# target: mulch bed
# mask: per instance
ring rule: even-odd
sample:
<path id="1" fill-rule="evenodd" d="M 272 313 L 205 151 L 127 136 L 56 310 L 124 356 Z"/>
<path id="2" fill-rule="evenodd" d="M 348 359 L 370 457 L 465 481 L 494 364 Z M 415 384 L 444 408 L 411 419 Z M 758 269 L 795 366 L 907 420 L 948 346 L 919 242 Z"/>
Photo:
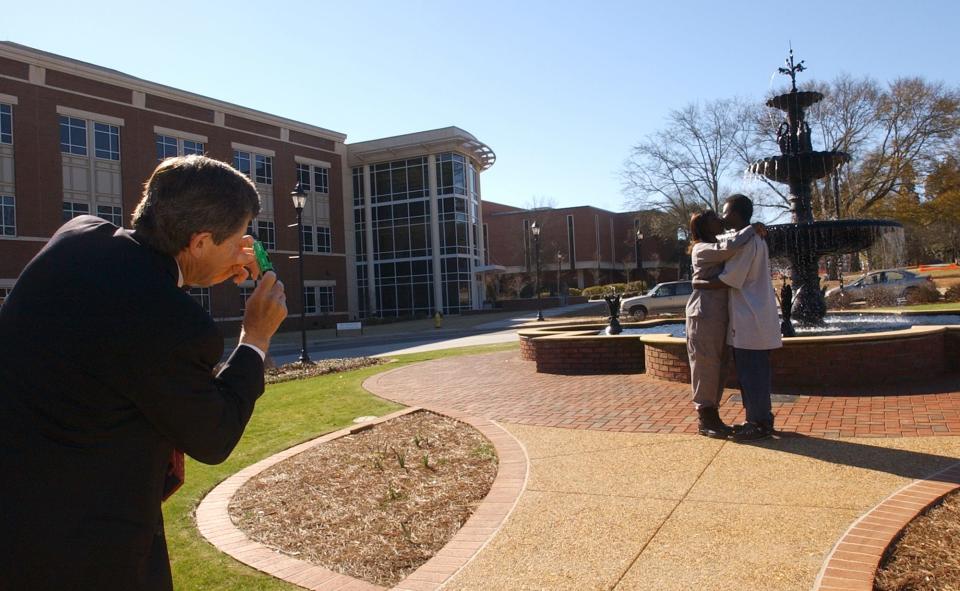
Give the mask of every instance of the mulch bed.
<path id="1" fill-rule="evenodd" d="M 279 367 L 265 369 L 265 384 L 271 384 L 341 372 L 377 365 L 388 362 L 384 358 L 362 357 L 344 358 L 322 360 L 305 364 L 298 362 L 286 364 Z"/>
<path id="2" fill-rule="evenodd" d="M 956 492 L 945 496 L 942 502 L 914 519 L 905 529 L 901 536 L 887 551 L 882 561 L 875 580 L 874 591 L 935 591 L 960 590 L 960 493 Z"/>
<path id="3" fill-rule="evenodd" d="M 232 499 L 228 510 L 234 523 L 252 539 L 297 558 L 375 584 L 390 587 L 412 572 L 440 550 L 465 522 L 489 491 L 497 473 L 497 458 L 492 444 L 469 425 L 425 411 L 419 411 L 312 448 L 263 472 L 243 486 Z"/>

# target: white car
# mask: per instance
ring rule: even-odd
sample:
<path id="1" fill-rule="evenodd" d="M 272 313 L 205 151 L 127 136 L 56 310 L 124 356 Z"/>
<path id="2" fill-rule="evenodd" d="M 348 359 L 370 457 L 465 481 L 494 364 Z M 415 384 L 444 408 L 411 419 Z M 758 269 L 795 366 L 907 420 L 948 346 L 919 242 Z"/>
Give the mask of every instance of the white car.
<path id="1" fill-rule="evenodd" d="M 624 299 L 621 303 L 621 317 L 629 316 L 632 320 L 641 321 L 654 314 L 683 314 L 688 300 L 692 292 L 692 281 L 678 281 L 658 284 L 644 295 Z"/>
<path id="2" fill-rule="evenodd" d="M 919 276 L 911 272 L 901 269 L 893 269 L 891 270 L 880 270 L 867 273 L 856 280 L 843 286 L 842 290 L 855 301 L 865 299 L 868 289 L 879 288 L 889 292 L 898 299 L 906 299 L 912 291 L 918 289 L 920 285 L 932 280 L 927 276 Z M 840 293 L 841 287 L 833 287 L 824 294 L 829 297 Z"/>

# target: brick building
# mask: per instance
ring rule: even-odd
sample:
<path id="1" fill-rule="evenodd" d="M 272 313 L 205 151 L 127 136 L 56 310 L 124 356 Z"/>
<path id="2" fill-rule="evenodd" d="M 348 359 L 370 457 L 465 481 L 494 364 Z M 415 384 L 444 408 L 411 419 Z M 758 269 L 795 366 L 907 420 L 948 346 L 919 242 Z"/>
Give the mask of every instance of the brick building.
<path id="1" fill-rule="evenodd" d="M 513 295 L 524 284 L 529 291 L 536 268 L 536 253 L 535 242 L 530 228 L 534 222 L 540 226 L 540 256 L 543 287 L 554 294 L 559 286 L 582 288 L 599 284 L 643 280 L 649 284 L 677 279 L 682 245 L 678 242 L 656 237 L 652 230 L 655 212 L 613 212 L 590 206 L 555 208 L 526 209 L 485 201 L 483 205 L 483 233 L 489 246 L 484 263 L 501 272 L 497 279 L 501 293 Z"/>
<path id="2" fill-rule="evenodd" d="M 493 152 L 467 132 L 454 127 L 348 145 L 344 134 L 143 80 L 116 71 L 7 42 L 0 42 L 0 304 L 23 268 L 64 221 L 81 213 L 100 216 L 118 225 L 128 225 L 143 184 L 160 159 L 197 152 L 232 164 L 256 182 L 263 206 L 251 229 L 269 249 L 280 276 L 287 279 L 288 305 L 293 319 L 304 305 L 311 325 L 327 325 L 339 318 L 433 312 L 437 307 L 453 313 L 482 306 L 480 211 L 480 172 L 494 163 Z M 220 322 L 239 322 L 251 283 L 193 290 L 195 296 Z M 295 213 L 289 195 L 299 181 L 308 193 L 304 215 L 305 293 L 296 293 L 298 238 Z"/>

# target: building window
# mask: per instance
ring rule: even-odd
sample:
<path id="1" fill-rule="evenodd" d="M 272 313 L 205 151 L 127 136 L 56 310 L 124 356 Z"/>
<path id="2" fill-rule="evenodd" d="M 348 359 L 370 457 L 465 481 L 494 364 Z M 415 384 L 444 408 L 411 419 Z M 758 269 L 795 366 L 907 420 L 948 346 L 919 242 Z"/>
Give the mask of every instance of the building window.
<path id="1" fill-rule="evenodd" d="M 168 136 L 158 135 L 156 137 L 157 159 L 161 161 L 167 158 L 178 156 L 178 143 L 177 138 Z"/>
<path id="2" fill-rule="evenodd" d="M 353 191 L 353 195 L 354 207 L 363 208 L 364 191 L 363 188 L 364 184 L 363 179 L 363 167 L 356 167 L 352 169 Z"/>
<path id="3" fill-rule="evenodd" d="M 0 196 L 0 235 L 7 236 L 16 236 L 16 231 L 15 200 L 14 196 Z"/>
<path id="4" fill-rule="evenodd" d="M 318 226 L 316 230 L 317 243 L 317 252 L 324 253 L 332 253 L 331 234 L 331 229 L 327 227 Z"/>
<path id="5" fill-rule="evenodd" d="M 313 175 L 314 179 L 314 191 L 318 193 L 329 193 L 328 182 L 328 170 L 325 168 L 315 166 Z"/>
<path id="6" fill-rule="evenodd" d="M 0 306 L 2 306 L 12 290 L 12 288 L 0 288 Z"/>
<path id="7" fill-rule="evenodd" d="M 98 158 L 110 160 L 120 160 L 119 143 L 119 127 L 111 125 L 94 122 L 94 131 L 95 155 Z"/>
<path id="8" fill-rule="evenodd" d="M 319 313 L 326 314 L 334 312 L 334 290 L 333 286 L 306 286 L 304 289 L 304 313 L 309 314 L 314 314 Z"/>
<path id="9" fill-rule="evenodd" d="M 297 179 L 300 184 L 303 191 L 311 191 L 311 183 L 310 166 L 306 164 L 297 163 L 296 166 Z"/>
<path id="10" fill-rule="evenodd" d="M 188 292 L 193 299 L 209 314 L 211 310 L 211 305 L 210 288 L 191 288 Z"/>
<path id="11" fill-rule="evenodd" d="M 255 154 L 255 180 L 257 183 L 272 184 L 272 157 Z"/>
<path id="12" fill-rule="evenodd" d="M 403 200 L 429 198 L 429 189 L 427 175 L 427 163 L 425 157 L 414 158 L 378 164 L 371 166 L 371 203 L 380 203 Z"/>
<path id="13" fill-rule="evenodd" d="M 522 240 L 524 256 L 524 266 L 529 273 L 531 266 L 531 260 L 532 258 L 530 252 L 530 224 L 529 220 L 525 219 L 523 221 L 523 233 Z"/>
<path id="14" fill-rule="evenodd" d="M 247 175 L 249 178 L 251 175 L 251 160 L 250 153 L 238 151 L 234 150 L 234 168 L 243 174 Z"/>
<path id="15" fill-rule="evenodd" d="M 97 216 L 105 220 L 118 227 L 122 227 L 122 211 L 120 206 L 111 206 L 97 205 Z"/>
<path id="16" fill-rule="evenodd" d="M 453 153 L 444 153 L 437 156 L 437 160 L 436 175 L 438 195 L 452 194 L 467 195 L 467 163 L 465 157 L 459 154 Z"/>
<path id="17" fill-rule="evenodd" d="M 574 225 L 574 217 L 571 215 L 567 215 L 567 235 L 569 259 L 569 267 L 572 271 L 576 266 L 575 230 Z"/>
<path id="18" fill-rule="evenodd" d="M 63 116 L 60 116 L 60 136 L 61 152 L 64 153 L 83 156 L 87 156 L 87 142 L 86 121 L 82 119 Z"/>
<path id="19" fill-rule="evenodd" d="M 0 104 L 0 143 L 5 144 L 12 144 L 12 106 L 5 104 Z"/>
<path id="20" fill-rule="evenodd" d="M 163 160 L 170 157 L 195 154 L 202 155 L 205 147 L 204 143 L 191 140 L 181 139 L 172 136 L 156 135 L 157 156 L 158 160 Z"/>
<path id="21" fill-rule="evenodd" d="M 484 248 L 483 255 L 484 265 L 489 265 L 490 263 L 489 252 L 490 248 L 489 244 L 488 225 L 484 222 L 483 227 Z"/>
<path id="22" fill-rule="evenodd" d="M 203 155 L 205 147 L 204 143 L 196 141 L 184 139 L 182 142 L 182 155 Z"/>
<path id="23" fill-rule="evenodd" d="M 252 294 L 255 288 L 249 287 L 240 287 L 240 314 L 243 315 L 246 309 L 246 303 L 249 298 Z"/>
<path id="24" fill-rule="evenodd" d="M 318 310 L 322 313 L 332 313 L 334 310 L 334 286 L 321 286 L 316 288 L 317 291 L 316 300 Z"/>
<path id="25" fill-rule="evenodd" d="M 304 312 L 306 314 L 314 314 L 317 312 L 316 287 L 308 286 L 304 288 L 303 300 Z"/>
<path id="26" fill-rule="evenodd" d="M 314 230 L 313 226 L 309 225 L 303 225 L 302 228 L 303 252 L 314 252 Z"/>
<path id="27" fill-rule="evenodd" d="M 65 222 L 77 216 L 89 214 L 89 205 L 85 203 L 72 202 L 64 201 L 62 204 L 62 221 Z"/>
<path id="28" fill-rule="evenodd" d="M 257 237 L 262 242 L 265 249 L 270 250 L 276 250 L 276 238 L 274 222 L 271 221 L 257 220 Z"/>

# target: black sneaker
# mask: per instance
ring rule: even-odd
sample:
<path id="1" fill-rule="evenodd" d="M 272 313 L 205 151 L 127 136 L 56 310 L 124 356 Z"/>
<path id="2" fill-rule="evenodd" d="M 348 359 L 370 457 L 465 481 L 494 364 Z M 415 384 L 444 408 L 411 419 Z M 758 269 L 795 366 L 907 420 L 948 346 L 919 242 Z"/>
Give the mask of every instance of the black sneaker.
<path id="1" fill-rule="evenodd" d="M 770 438 L 773 434 L 773 429 L 771 426 L 749 422 L 734 426 L 732 437 L 734 441 L 757 441 Z"/>
<path id="2" fill-rule="evenodd" d="M 726 439 L 733 433 L 733 429 L 727 425 L 720 419 L 718 409 L 714 407 L 702 407 L 698 409 L 699 426 L 698 427 L 698 433 L 711 438 Z"/>

